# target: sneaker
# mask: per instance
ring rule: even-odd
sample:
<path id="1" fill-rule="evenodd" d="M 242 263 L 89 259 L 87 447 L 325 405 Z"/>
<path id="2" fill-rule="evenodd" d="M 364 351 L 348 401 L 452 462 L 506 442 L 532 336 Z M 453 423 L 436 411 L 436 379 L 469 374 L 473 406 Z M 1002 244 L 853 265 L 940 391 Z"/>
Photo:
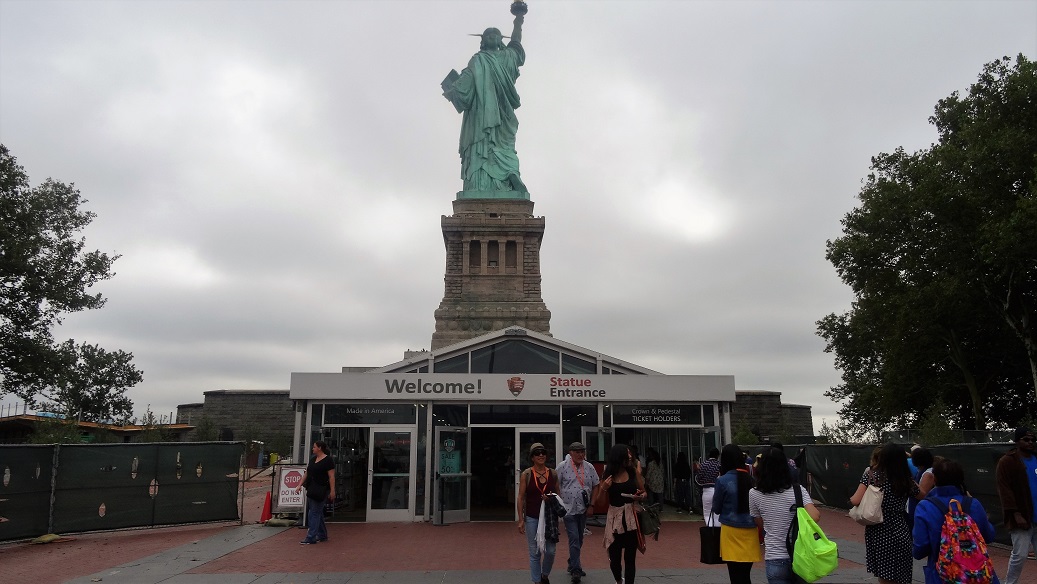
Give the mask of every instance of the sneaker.
<path id="1" fill-rule="evenodd" d="M 585 528 L 584 532 L 584 536 L 587 536 L 591 535 L 591 531 L 589 528 Z"/>
<path id="2" fill-rule="evenodd" d="M 317 538 L 315 541 L 316 543 L 320 543 L 325 542 L 329 539 L 326 537 L 324 538 Z"/>
<path id="3" fill-rule="evenodd" d="M 580 584 L 581 581 L 581 577 L 577 574 L 576 575 L 575 573 L 571 575 L 571 584 Z"/>
<path id="4" fill-rule="evenodd" d="M 317 543 L 317 541 L 307 539 L 303 539 L 305 540 L 299 541 L 300 545 L 312 545 Z"/>
<path id="5" fill-rule="evenodd" d="M 542 584 L 550 584 L 550 581 L 547 574 L 542 574 L 540 582 Z"/>
<path id="6" fill-rule="evenodd" d="M 678 514 L 682 514 L 685 512 L 681 509 L 678 509 L 677 512 Z"/>
<path id="7" fill-rule="evenodd" d="M 586 577 L 587 575 L 587 574 L 584 570 L 580 569 L 578 571 L 579 576 L 582 577 Z"/>

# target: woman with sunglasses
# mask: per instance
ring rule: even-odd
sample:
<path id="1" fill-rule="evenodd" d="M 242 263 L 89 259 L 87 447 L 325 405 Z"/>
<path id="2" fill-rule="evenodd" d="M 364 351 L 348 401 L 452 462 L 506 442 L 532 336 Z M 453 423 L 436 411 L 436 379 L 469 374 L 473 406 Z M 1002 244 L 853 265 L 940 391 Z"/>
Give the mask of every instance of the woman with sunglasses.
<path id="1" fill-rule="evenodd" d="M 617 444 L 610 451 L 597 496 L 607 494 L 609 505 L 605 523 L 604 546 L 607 550 L 613 577 L 617 583 L 633 584 L 636 573 L 636 554 L 638 550 L 638 540 L 635 503 L 646 498 L 643 479 L 639 471 L 637 459 L 626 445 Z"/>
<path id="2" fill-rule="evenodd" d="M 530 448 L 530 458 L 532 466 L 524 470 L 520 477 L 517 504 L 519 533 L 525 534 L 528 548 L 531 580 L 534 584 L 550 584 L 549 575 L 553 565 L 558 537 L 557 518 L 554 513 L 544 513 L 545 521 L 545 532 L 553 531 L 553 537 L 549 534 L 545 536 L 542 549 L 537 537 L 542 506 L 550 505 L 549 498 L 553 498 L 558 490 L 558 480 L 556 471 L 547 466 L 548 452 L 542 443 L 533 443 Z M 552 529 L 550 519 L 554 520 Z"/>

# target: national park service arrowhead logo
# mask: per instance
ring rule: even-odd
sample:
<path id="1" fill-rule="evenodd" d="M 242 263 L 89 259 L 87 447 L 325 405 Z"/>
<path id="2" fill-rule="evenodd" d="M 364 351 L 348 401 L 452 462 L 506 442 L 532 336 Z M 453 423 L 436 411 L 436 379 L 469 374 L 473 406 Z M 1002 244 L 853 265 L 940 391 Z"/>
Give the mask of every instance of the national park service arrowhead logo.
<path id="1" fill-rule="evenodd" d="M 524 388 L 524 380 L 520 377 L 516 376 L 508 379 L 507 383 L 509 391 L 517 398 Z"/>

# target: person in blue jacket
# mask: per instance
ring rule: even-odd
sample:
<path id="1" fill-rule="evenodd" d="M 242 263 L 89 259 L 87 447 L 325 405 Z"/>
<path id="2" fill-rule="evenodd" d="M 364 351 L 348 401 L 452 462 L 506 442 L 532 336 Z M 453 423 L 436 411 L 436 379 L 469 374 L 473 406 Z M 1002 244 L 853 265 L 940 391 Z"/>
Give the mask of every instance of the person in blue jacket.
<path id="1" fill-rule="evenodd" d="M 731 584 L 751 584 L 750 571 L 753 563 L 763 559 L 760 547 L 759 533 L 754 519 L 750 515 L 749 494 L 752 484 L 740 447 L 734 444 L 728 444 L 723 447 L 720 456 L 720 476 L 716 479 L 711 512 L 718 514 L 721 525 L 720 554 L 727 565 Z"/>
<path id="2" fill-rule="evenodd" d="M 915 559 L 929 559 L 923 569 L 926 584 L 942 584 L 935 568 L 941 541 L 941 533 L 948 504 L 951 499 L 956 499 L 961 502 L 964 510 L 969 505 L 967 512 L 977 526 L 985 542 L 991 542 L 995 536 L 995 528 L 991 523 L 980 501 L 964 494 L 964 471 L 960 464 L 950 459 L 943 458 L 935 462 L 932 469 L 936 485 L 916 507 L 912 534 L 913 538 L 913 555 Z M 995 573 L 992 584 L 1000 584 Z"/>

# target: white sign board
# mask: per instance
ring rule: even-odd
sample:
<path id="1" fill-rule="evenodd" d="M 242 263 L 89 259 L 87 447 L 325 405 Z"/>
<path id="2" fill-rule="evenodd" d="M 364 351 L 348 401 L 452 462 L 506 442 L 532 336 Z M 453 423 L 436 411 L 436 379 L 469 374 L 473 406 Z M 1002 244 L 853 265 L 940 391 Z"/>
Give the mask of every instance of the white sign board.
<path id="1" fill-rule="evenodd" d="M 498 374 L 330 373 L 291 373 L 290 395 L 291 399 L 324 400 L 398 400 L 406 402 L 427 401 L 532 401 L 571 404 L 624 401 L 641 402 L 706 402 L 735 400 L 734 376 L 727 375 L 610 375 L 589 374 L 557 375 L 535 374 L 510 375 Z"/>
<path id="2" fill-rule="evenodd" d="M 283 513 L 304 512 L 305 498 L 305 490 L 297 490 L 302 484 L 303 475 L 306 469 L 305 465 L 276 465 L 276 492 L 272 512 Z"/>

